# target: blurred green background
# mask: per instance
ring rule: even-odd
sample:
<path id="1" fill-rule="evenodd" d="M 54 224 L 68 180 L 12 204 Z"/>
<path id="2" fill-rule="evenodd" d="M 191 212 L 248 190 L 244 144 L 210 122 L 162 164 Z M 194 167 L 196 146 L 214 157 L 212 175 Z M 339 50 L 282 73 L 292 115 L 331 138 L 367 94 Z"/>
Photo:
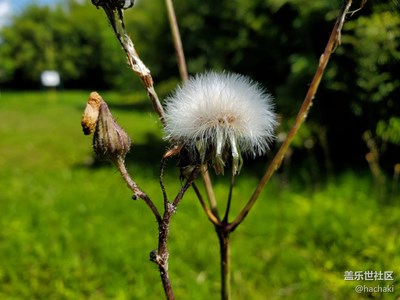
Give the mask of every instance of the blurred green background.
<path id="1" fill-rule="evenodd" d="M 0 30 L 0 299 L 161 299 L 163 293 L 156 266 L 149 261 L 149 252 L 157 246 L 157 226 L 148 209 L 141 201 L 130 200 L 131 194 L 113 167 L 93 161 L 90 138 L 82 134 L 80 120 L 89 92 L 97 89 L 109 103 L 112 113 L 135 141 L 127 162 L 134 178 L 161 208 L 161 195 L 158 183 L 159 160 L 166 146 L 162 139 L 162 130 L 139 81 L 130 70 L 102 10 L 98 10 L 88 1 L 66 1 L 51 7 L 32 5 L 23 10 Z M 400 105 L 399 101 L 400 17 L 398 2 L 368 2 L 361 11 L 348 18 L 342 36 L 342 45 L 337 48 L 331 59 L 305 126 L 301 130 L 283 164 L 245 221 L 232 236 L 232 291 L 234 299 L 397 299 L 400 275 L 399 183 Z M 274 152 L 290 127 L 307 89 L 342 1 L 292 1 L 286 0 L 190 1 L 176 0 L 175 5 L 190 74 L 212 69 L 243 73 L 259 81 L 273 94 L 281 121 Z M 170 240 L 170 272 L 177 299 L 219 299 L 218 241 L 193 192 L 189 191 L 173 219 Z M 156 89 L 162 100 L 180 81 L 163 1 L 141 1 L 125 13 L 128 29 L 141 57 L 151 70 L 156 83 Z M 237 213 L 251 194 L 267 163 L 268 157 L 246 163 L 234 192 L 233 213 Z M 344 273 L 348 271 L 394 271 L 394 281 L 344 281 Z M 40 85 L 40 73 L 45 70 L 58 70 L 63 84 L 56 89 L 46 89 Z M 173 196 L 180 188 L 175 162 L 171 160 L 166 177 L 168 193 Z M 354 288 L 359 283 L 374 286 L 395 285 L 395 293 L 355 293 Z M 222 207 L 227 194 L 227 178 L 214 178 L 216 191 Z"/>

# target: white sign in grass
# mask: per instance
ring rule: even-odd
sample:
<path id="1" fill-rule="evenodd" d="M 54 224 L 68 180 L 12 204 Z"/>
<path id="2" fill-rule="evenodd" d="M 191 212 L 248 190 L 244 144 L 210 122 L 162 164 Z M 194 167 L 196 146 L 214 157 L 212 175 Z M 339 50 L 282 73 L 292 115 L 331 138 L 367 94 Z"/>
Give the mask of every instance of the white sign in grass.
<path id="1" fill-rule="evenodd" d="M 41 79 L 41 84 L 45 87 L 55 87 L 59 86 L 61 82 L 60 75 L 57 71 L 51 70 L 47 70 L 42 72 L 40 77 Z"/>

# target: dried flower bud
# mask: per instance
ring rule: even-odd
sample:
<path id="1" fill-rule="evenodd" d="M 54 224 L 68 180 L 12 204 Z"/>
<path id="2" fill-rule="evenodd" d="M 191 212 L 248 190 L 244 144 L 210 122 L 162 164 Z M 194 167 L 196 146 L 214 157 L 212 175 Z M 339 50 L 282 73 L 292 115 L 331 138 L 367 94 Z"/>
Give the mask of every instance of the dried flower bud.
<path id="1" fill-rule="evenodd" d="M 115 162 L 119 159 L 124 159 L 127 153 L 129 152 L 131 144 L 131 140 L 128 135 L 117 123 L 113 117 L 106 103 L 102 101 L 96 128 L 93 139 L 93 147 L 95 152 L 99 158 Z"/>
<path id="2" fill-rule="evenodd" d="M 106 103 L 97 92 L 92 92 L 89 97 L 89 99 L 82 118 L 81 124 L 85 135 L 90 135 L 94 130 L 93 145 L 94 151 L 100 159 L 110 160 L 115 163 L 119 159 L 124 159 L 127 153 L 129 152 L 131 144 L 131 140 L 128 135 L 117 123 L 114 119 Z"/>
<path id="3" fill-rule="evenodd" d="M 82 128 L 85 135 L 89 135 L 93 133 L 96 126 L 97 121 L 102 100 L 101 96 L 96 92 L 92 92 L 89 97 L 81 122 Z"/>

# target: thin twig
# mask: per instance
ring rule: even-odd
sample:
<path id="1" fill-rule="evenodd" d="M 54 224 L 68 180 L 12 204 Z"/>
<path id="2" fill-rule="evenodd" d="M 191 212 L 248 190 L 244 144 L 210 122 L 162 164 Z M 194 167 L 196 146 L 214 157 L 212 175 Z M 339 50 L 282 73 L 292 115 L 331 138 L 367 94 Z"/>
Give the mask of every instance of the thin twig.
<path id="1" fill-rule="evenodd" d="M 128 172 L 126 168 L 125 163 L 123 159 L 118 159 L 115 163 L 123 179 L 134 194 L 133 197 L 135 199 L 139 198 L 144 200 L 147 205 L 151 210 L 156 218 L 156 219 L 159 224 L 163 221 L 162 220 L 161 216 L 157 208 L 147 194 L 140 189 L 136 183 L 131 177 Z"/>
<path id="2" fill-rule="evenodd" d="M 195 168 L 192 172 L 189 177 L 181 188 L 174 200 L 171 204 L 164 196 L 164 202 L 165 208 L 162 220 L 159 224 L 159 229 L 158 250 L 156 253 L 152 252 L 151 255 L 151 260 L 159 266 L 159 270 L 164 289 L 166 295 L 168 300 L 173 300 L 174 296 L 169 276 L 168 268 L 169 258 L 169 252 L 167 243 L 168 239 L 171 218 L 175 212 L 177 206 L 183 198 L 184 194 L 192 184 L 198 172 Z"/>
<path id="3" fill-rule="evenodd" d="M 229 221 L 229 215 L 231 203 L 232 196 L 236 173 L 234 168 L 232 165 L 232 168 L 230 184 L 228 197 L 225 214 L 223 220 L 224 223 L 228 223 Z"/>
<path id="4" fill-rule="evenodd" d="M 216 199 L 211 180 L 208 170 L 207 166 L 203 165 L 201 167 L 201 173 L 203 181 L 204 186 L 206 191 L 208 202 L 209 200 L 210 207 L 213 214 L 219 221 L 220 219 L 219 214 L 218 212 Z"/>
<path id="5" fill-rule="evenodd" d="M 169 202 L 165 187 L 164 182 L 164 171 L 166 160 L 164 157 L 161 161 L 160 170 L 160 174 L 159 181 L 163 196 L 164 208 L 164 210 L 167 210 Z"/>
<path id="6" fill-rule="evenodd" d="M 175 12 L 172 0 L 166 0 L 166 4 L 167 8 L 169 21 L 173 37 L 174 46 L 176 51 L 176 54 L 178 62 L 178 66 L 180 74 L 181 77 L 184 82 L 188 80 L 188 75 L 185 57 L 183 49 L 182 42 L 177 21 Z"/>
<path id="7" fill-rule="evenodd" d="M 204 200 L 203 196 L 202 196 L 200 191 L 195 183 L 193 183 L 192 186 L 200 202 L 202 207 L 208 218 L 214 225 L 220 225 L 221 222 L 219 220 L 208 207 Z"/>
<path id="8" fill-rule="evenodd" d="M 139 56 L 135 49 L 134 45 L 126 30 L 123 18 L 123 13 L 122 9 L 116 7 L 111 5 L 106 2 L 102 2 L 100 5 L 104 10 L 120 43 L 123 48 L 125 52 L 127 57 L 128 63 L 133 71 L 138 75 L 147 91 L 147 93 L 152 103 L 154 109 L 159 116 L 159 117 L 164 127 L 165 123 L 164 111 L 154 87 L 153 79 L 151 75 L 150 71 L 142 61 Z M 118 25 L 119 22 L 121 25 L 121 29 Z"/>
<path id="9" fill-rule="evenodd" d="M 366 4 L 367 0 L 362 0 L 359 8 L 356 9 L 352 11 L 347 12 L 352 16 L 357 12 L 361 10 L 364 6 Z"/>
<path id="10" fill-rule="evenodd" d="M 175 208 L 176 208 L 182 199 L 184 195 L 184 194 L 187 190 L 193 183 L 197 176 L 199 172 L 199 170 L 198 168 L 194 168 L 194 170 L 193 170 L 184 184 L 181 188 L 178 194 L 175 198 L 172 204 Z"/>
<path id="11" fill-rule="evenodd" d="M 257 200 L 261 192 L 273 174 L 280 166 L 287 150 L 292 141 L 296 135 L 300 127 L 306 118 L 309 110 L 312 105 L 312 102 L 332 52 L 339 43 L 340 45 L 340 36 L 343 25 L 345 21 L 345 16 L 349 11 L 352 1 L 346 1 L 341 9 L 323 54 L 321 55 L 317 69 L 295 121 L 287 137 L 274 157 L 251 197 L 243 209 L 230 225 L 230 230 L 233 231 L 244 219 Z"/>

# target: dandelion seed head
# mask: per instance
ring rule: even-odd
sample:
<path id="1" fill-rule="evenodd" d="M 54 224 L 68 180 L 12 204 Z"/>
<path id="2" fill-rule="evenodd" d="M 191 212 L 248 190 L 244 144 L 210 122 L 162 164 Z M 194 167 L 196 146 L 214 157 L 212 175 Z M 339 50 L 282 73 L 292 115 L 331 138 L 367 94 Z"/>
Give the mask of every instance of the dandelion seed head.
<path id="1" fill-rule="evenodd" d="M 233 73 L 225 73 L 208 72 L 194 77 L 177 89 L 166 101 L 166 139 L 182 142 L 190 151 L 203 151 L 200 155 L 204 161 L 207 150 L 212 149 L 222 160 L 222 164 L 225 164 L 224 151 L 232 152 L 233 158 L 238 157 L 243 153 L 251 157 L 255 157 L 264 154 L 268 149 L 270 144 L 274 138 L 274 133 L 276 125 L 276 115 L 273 110 L 272 97 L 257 83 L 245 76 Z"/>

